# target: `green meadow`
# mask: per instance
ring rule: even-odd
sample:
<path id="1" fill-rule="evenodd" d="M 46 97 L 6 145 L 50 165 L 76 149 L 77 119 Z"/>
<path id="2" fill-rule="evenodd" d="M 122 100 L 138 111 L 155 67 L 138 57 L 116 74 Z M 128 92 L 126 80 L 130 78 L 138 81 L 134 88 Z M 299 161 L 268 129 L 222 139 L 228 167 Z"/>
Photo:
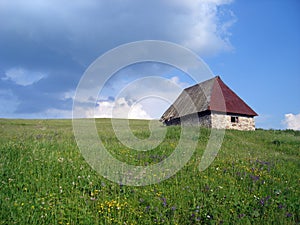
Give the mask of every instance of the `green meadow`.
<path id="1" fill-rule="evenodd" d="M 159 183 L 146 186 L 134 187 L 112 182 L 102 177 L 89 166 L 82 156 L 77 146 L 73 132 L 71 120 L 18 120 L 0 119 L 0 224 L 118 224 L 122 225 L 143 224 L 300 224 L 300 131 L 282 130 L 226 131 L 222 146 L 213 163 L 204 172 L 199 172 L 198 167 L 202 155 L 209 139 L 210 130 L 201 128 L 197 147 L 191 159 L 180 171 L 170 178 Z M 96 119 L 99 137 L 115 158 L 134 165 L 148 165 L 157 163 L 168 157 L 176 146 L 180 137 L 181 127 L 168 127 L 164 141 L 155 149 L 143 152 L 130 149 L 120 143 L 114 133 L 109 119 Z M 144 140 L 150 135 L 147 121 L 139 120 L 130 120 L 130 126 L 135 136 Z"/>

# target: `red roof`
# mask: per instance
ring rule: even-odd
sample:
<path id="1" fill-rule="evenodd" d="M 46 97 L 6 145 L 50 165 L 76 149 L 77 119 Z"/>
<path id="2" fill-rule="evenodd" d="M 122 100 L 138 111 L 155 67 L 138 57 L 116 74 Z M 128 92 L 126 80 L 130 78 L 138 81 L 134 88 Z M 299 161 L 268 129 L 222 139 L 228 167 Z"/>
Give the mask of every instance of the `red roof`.
<path id="1" fill-rule="evenodd" d="M 175 101 L 166 111 L 160 119 L 165 120 L 172 118 L 178 118 L 182 116 L 191 114 L 199 112 L 214 111 L 227 113 L 244 115 L 251 116 L 257 116 L 257 113 L 253 110 L 236 94 L 223 82 L 219 76 L 215 77 L 190 87 L 186 88 L 179 96 Z M 194 108 L 190 104 L 190 100 L 192 100 L 194 104 Z M 176 110 L 179 109 L 180 113 Z"/>
<path id="2" fill-rule="evenodd" d="M 215 77 L 214 83 L 212 88 L 211 97 L 209 104 L 208 109 L 212 111 L 216 111 L 230 113 L 246 115 L 253 116 L 257 116 L 258 114 L 253 110 L 236 94 L 221 80 L 219 76 Z"/>

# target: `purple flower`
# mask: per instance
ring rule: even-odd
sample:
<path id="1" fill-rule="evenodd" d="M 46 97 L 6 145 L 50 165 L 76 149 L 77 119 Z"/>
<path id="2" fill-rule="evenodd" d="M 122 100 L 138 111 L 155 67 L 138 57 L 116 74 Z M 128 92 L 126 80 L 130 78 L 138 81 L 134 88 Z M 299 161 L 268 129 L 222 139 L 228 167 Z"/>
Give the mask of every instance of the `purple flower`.
<path id="1" fill-rule="evenodd" d="M 150 208 L 149 204 L 146 208 L 146 212 L 148 212 Z"/>
<path id="2" fill-rule="evenodd" d="M 175 211 L 176 210 L 176 206 L 172 206 L 171 209 L 173 211 Z"/>
<path id="3" fill-rule="evenodd" d="M 279 209 L 282 209 L 283 207 L 284 206 L 280 203 L 278 206 Z"/>
<path id="4" fill-rule="evenodd" d="M 250 175 L 251 179 L 254 181 L 260 180 L 259 179 L 260 177 L 255 175 Z"/>
<path id="5" fill-rule="evenodd" d="M 166 207 L 167 205 L 166 198 L 163 197 L 161 200 L 163 201 L 163 206 Z"/>
<path id="6" fill-rule="evenodd" d="M 207 185 L 205 185 L 205 191 L 209 191 L 210 189 L 211 188 Z"/>
<path id="7" fill-rule="evenodd" d="M 292 217 L 292 214 L 291 213 L 287 213 L 286 216 L 287 217 Z"/>
<path id="8" fill-rule="evenodd" d="M 267 201 L 272 197 L 268 196 L 264 198 L 261 198 L 260 203 L 263 207 Z"/>
<path id="9" fill-rule="evenodd" d="M 246 215 L 242 213 L 243 214 L 240 214 L 239 213 L 238 218 L 242 218 Z"/>

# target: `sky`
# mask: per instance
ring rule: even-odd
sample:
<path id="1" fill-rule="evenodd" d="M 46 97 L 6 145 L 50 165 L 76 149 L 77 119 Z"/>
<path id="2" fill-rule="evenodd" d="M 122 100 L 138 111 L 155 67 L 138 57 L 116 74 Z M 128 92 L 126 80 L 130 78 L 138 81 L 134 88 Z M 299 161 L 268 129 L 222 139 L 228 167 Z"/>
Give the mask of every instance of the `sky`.
<path id="1" fill-rule="evenodd" d="M 209 67 L 213 74 L 218 76 L 252 108 L 260 115 L 256 119 L 256 127 L 267 129 L 300 129 L 300 12 L 300 4 L 298 0 L 166 0 L 143 1 L 139 0 L 115 0 L 111 1 L 99 0 L 72 1 L 60 0 L 45 1 L 41 0 L 0 0 L 0 118 L 71 118 L 73 101 L 77 86 L 86 69 L 100 56 L 112 49 L 130 42 L 146 40 L 159 40 L 172 42 L 185 47 L 196 53 Z M 188 75 L 172 66 L 159 63 L 137 63 L 119 70 L 109 79 L 96 98 L 97 105 L 86 112 L 86 116 L 109 117 L 113 115 L 121 118 L 126 111 L 128 118 L 159 118 L 179 93 L 181 89 L 194 84 Z M 175 85 L 166 87 L 166 81 L 158 82 L 138 83 L 142 77 L 157 76 L 170 81 Z M 156 97 L 138 99 L 150 90 L 170 96 L 168 100 Z M 128 92 L 128 88 L 134 90 L 135 96 Z"/>

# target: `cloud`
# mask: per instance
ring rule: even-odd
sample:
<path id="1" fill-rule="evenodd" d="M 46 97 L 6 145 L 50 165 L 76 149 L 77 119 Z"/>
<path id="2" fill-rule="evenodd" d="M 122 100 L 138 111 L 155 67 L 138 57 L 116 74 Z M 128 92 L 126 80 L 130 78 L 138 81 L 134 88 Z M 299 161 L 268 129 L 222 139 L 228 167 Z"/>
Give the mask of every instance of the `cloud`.
<path id="1" fill-rule="evenodd" d="M 170 81 L 174 83 L 176 85 L 182 88 L 185 88 L 189 86 L 189 84 L 185 82 L 181 82 L 179 77 L 178 76 L 174 76 L 170 78 Z"/>
<path id="2" fill-rule="evenodd" d="M 94 110 L 92 109 L 88 110 L 86 113 L 86 117 L 91 118 L 95 117 L 96 118 L 118 118 L 139 119 L 151 119 L 150 115 L 144 110 L 142 105 L 139 103 L 132 104 L 124 98 L 120 98 L 115 101 L 105 100 L 107 101 L 99 101 L 97 105 Z"/>
<path id="3" fill-rule="evenodd" d="M 77 90 L 74 108 L 75 106 L 74 116 L 82 118 L 83 117 L 128 118 L 143 119 L 160 118 L 162 114 L 174 101 L 182 91 L 183 89 L 188 83 L 182 81 L 179 76 L 174 76 L 167 78 L 160 76 L 148 76 L 137 79 L 132 79 L 129 72 L 129 76 L 114 78 L 110 80 L 109 85 L 105 86 L 102 92 L 98 93 L 98 98 L 94 98 L 93 95 L 99 91 L 96 89 L 88 92 L 88 88 Z M 146 74 L 147 63 L 142 71 Z M 122 74 L 126 75 L 127 73 L 123 71 Z M 126 68 L 125 71 L 131 71 Z"/>
<path id="4" fill-rule="evenodd" d="M 295 115 L 291 113 L 287 114 L 285 114 L 285 120 L 284 118 L 283 122 L 286 126 L 287 129 L 300 130 L 300 113 Z"/>
<path id="5" fill-rule="evenodd" d="M 9 88 L 20 104 L 9 103 L 15 114 L 23 115 L 27 113 L 33 113 L 37 115 L 56 109 L 58 113 L 65 110 L 71 110 L 71 95 L 88 65 L 99 56 L 118 45 L 134 41 L 149 39 L 171 41 L 185 46 L 196 52 L 201 56 L 218 54 L 225 51 L 229 51 L 233 48 L 230 42 L 230 30 L 237 19 L 227 6 L 233 1 L 225 0 L 155 0 L 151 1 L 129 0 L 119 0 L 111 1 L 101 0 L 71 1 L 63 0 L 43 1 L 1 0 L 0 5 L 0 87 L 4 86 Z M 113 81 L 111 92 L 119 90 L 124 84 L 144 75 L 143 68 L 135 68 L 132 73 L 138 72 L 128 80 Z M 160 75 L 158 71 L 169 70 L 162 66 L 154 67 L 152 75 Z M 169 78 L 176 76 L 170 74 Z"/>
<path id="6" fill-rule="evenodd" d="M 37 82 L 42 79 L 46 77 L 46 75 L 40 72 L 32 71 L 27 70 L 23 68 L 12 68 L 8 70 L 7 70 L 5 74 L 5 77 L 2 78 L 2 80 L 10 80 L 14 82 L 19 85 L 26 86 L 30 85 Z"/>
<path id="7" fill-rule="evenodd" d="M 189 15 L 185 21 L 180 21 L 181 23 L 184 22 L 186 26 L 181 30 L 186 35 L 179 43 L 197 52 L 201 55 L 212 55 L 216 54 L 221 51 L 229 51 L 233 49 L 229 39 L 231 35 L 229 31 L 232 25 L 236 22 L 237 18 L 231 10 L 227 10 L 220 8 L 224 5 L 229 4 L 233 1 L 225 0 L 220 0 L 194 1 L 190 0 L 186 1 L 175 1 L 179 6 L 186 10 Z M 226 17 L 228 19 L 223 19 Z"/>
<path id="8" fill-rule="evenodd" d="M 70 56 L 76 61 L 88 65 L 93 58 L 117 45 L 133 41 L 148 39 L 157 39 L 171 41 L 184 45 L 201 54 L 214 54 L 231 49 L 229 30 L 237 19 L 231 11 L 224 7 L 232 2 L 227 0 L 214 1 L 192 0 L 185 1 L 177 0 L 156 0 L 150 1 L 128 0 L 124 1 L 118 0 L 113 2 L 104 0 L 74 1 L 37 1 L 31 0 L 25 1 L 18 1 L 3 0 L 0 9 L 0 29 L 3 39 L 9 38 L 18 39 L 19 43 L 15 46 L 9 46 L 14 51 L 21 53 L 19 57 L 14 55 L 13 57 L 22 58 L 26 56 L 22 51 L 34 52 L 35 54 L 26 54 L 30 58 L 35 58 L 38 54 L 41 60 L 45 60 L 53 55 Z M 51 55 L 36 52 L 37 47 Z"/>

